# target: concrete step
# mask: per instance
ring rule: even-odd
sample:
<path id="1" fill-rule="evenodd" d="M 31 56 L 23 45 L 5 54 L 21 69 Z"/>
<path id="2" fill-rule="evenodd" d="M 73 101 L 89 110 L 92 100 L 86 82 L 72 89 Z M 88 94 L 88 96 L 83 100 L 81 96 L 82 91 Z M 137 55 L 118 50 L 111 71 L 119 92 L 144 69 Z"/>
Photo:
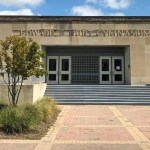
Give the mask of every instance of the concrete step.
<path id="1" fill-rule="evenodd" d="M 112 95 L 110 96 L 115 95 L 126 95 L 124 96 L 133 95 L 138 96 L 142 95 L 140 96 L 146 95 L 150 96 L 150 92 L 83 92 L 79 91 L 81 92 L 45 92 L 45 94 L 50 95 L 100 95 L 98 96 L 105 95 Z"/>
<path id="2" fill-rule="evenodd" d="M 57 103 L 62 104 L 150 104 L 150 86 L 133 86 L 115 85 L 111 86 L 105 85 L 104 86 L 98 85 L 48 85 L 46 90 L 45 92 L 45 96 L 49 96 L 55 99 Z"/>
<path id="3" fill-rule="evenodd" d="M 98 101 L 103 100 L 130 100 L 128 99 L 133 100 L 143 100 L 141 101 L 146 100 L 150 101 L 150 97 L 146 98 L 148 97 L 142 97 L 144 98 L 140 97 L 142 98 L 132 97 L 58 97 L 54 96 L 56 97 L 50 96 L 52 98 L 58 100 L 58 99 L 63 100 L 79 100 L 77 99 L 82 100 L 94 100 L 92 101 L 96 100 L 100 100 Z"/>
<path id="4" fill-rule="evenodd" d="M 109 88 L 114 87 L 124 87 L 122 88 L 131 87 L 146 87 L 144 88 L 149 87 L 150 87 L 150 85 L 81 85 L 83 84 L 79 85 L 72 85 L 74 84 L 70 85 L 65 84 L 67 85 L 59 85 L 61 84 L 53 85 L 49 85 L 48 83 L 47 87 L 61 87 L 59 88 L 64 87 L 111 87 Z"/>
<path id="5" fill-rule="evenodd" d="M 146 100 L 141 101 L 137 101 L 136 99 L 136 101 L 130 100 L 93 100 L 95 99 L 87 100 L 88 99 L 82 100 L 73 100 L 75 99 L 71 100 L 73 99 L 68 100 L 70 99 L 66 100 L 59 100 L 58 98 L 57 103 L 62 103 L 66 104 L 64 103 L 69 104 L 69 103 L 76 104 L 81 104 L 79 103 L 84 104 L 93 104 L 91 103 L 96 104 L 128 104 L 126 103 L 135 104 L 150 104 L 150 101 L 144 101 Z"/>
<path id="6" fill-rule="evenodd" d="M 97 89 L 117 89 L 115 88 L 120 89 L 150 89 L 150 86 L 145 86 L 133 87 L 134 86 L 130 87 L 132 86 L 128 87 L 122 87 L 124 86 L 118 87 L 120 86 L 116 87 L 118 86 L 113 87 L 109 86 L 111 87 L 99 86 L 95 86 L 97 87 L 93 86 L 89 87 L 85 86 L 63 86 L 59 87 L 53 86 L 49 87 L 51 86 L 47 86 L 48 89 L 64 89 L 62 88 L 69 89 L 79 89 L 77 88 L 85 89 L 83 88 L 92 89 L 90 88 Z"/>
<path id="7" fill-rule="evenodd" d="M 91 89 L 89 88 L 97 89 L 95 88 L 109 89 L 117 89 L 115 88 L 120 89 L 122 89 L 120 88 L 125 89 L 150 89 L 150 86 L 118 86 L 120 85 L 116 86 L 95 86 L 97 85 L 93 86 L 71 86 L 65 85 L 67 86 L 47 86 L 47 89 L 63 89 L 61 88 L 69 89 L 73 89 L 84 88 Z"/>
<path id="8" fill-rule="evenodd" d="M 62 105 L 150 105 L 150 102 L 100 102 L 102 101 L 97 102 L 91 101 L 93 102 L 80 102 L 82 101 L 78 102 L 58 102 L 56 101 L 57 104 Z"/>
<path id="9" fill-rule="evenodd" d="M 83 91 L 86 92 L 150 92 L 150 91 L 149 87 L 148 89 L 119 89 L 115 88 L 117 89 L 113 89 L 99 88 L 63 88 L 49 89 L 47 88 L 45 92 L 79 92 Z"/>
<path id="10" fill-rule="evenodd" d="M 112 99 L 110 100 L 115 99 L 113 100 L 117 99 L 121 99 L 122 101 L 122 99 L 126 100 L 130 99 L 135 100 L 142 100 L 140 99 L 145 100 L 149 100 L 150 102 L 150 97 L 104 97 L 106 96 L 100 97 L 91 97 L 93 96 L 88 97 L 88 96 L 79 97 L 73 96 L 75 97 L 63 97 L 59 96 L 61 97 L 55 96 L 49 96 L 52 98 L 57 100 L 58 99 L 65 99 L 63 100 L 70 99 L 80 99 L 80 100 L 84 99 L 82 100 L 87 99 L 99 100 L 104 99 Z"/>
<path id="11" fill-rule="evenodd" d="M 102 92 L 107 92 L 114 91 L 115 92 L 119 91 L 122 92 L 120 91 L 125 92 L 123 91 L 127 92 L 134 91 L 134 92 L 138 92 L 142 91 L 142 90 L 146 92 L 150 92 L 150 89 L 103 89 L 99 88 L 98 90 L 98 88 L 94 89 L 93 88 L 89 89 L 83 88 L 85 89 L 79 89 L 81 88 L 75 89 L 73 89 L 69 88 L 71 89 L 67 89 L 63 88 L 65 89 L 46 89 L 46 91 L 55 92 L 66 92 L 64 91 L 68 92 L 72 92 L 70 91 L 75 92 L 80 92 L 81 90 L 84 91 L 91 92 L 89 91 Z"/>

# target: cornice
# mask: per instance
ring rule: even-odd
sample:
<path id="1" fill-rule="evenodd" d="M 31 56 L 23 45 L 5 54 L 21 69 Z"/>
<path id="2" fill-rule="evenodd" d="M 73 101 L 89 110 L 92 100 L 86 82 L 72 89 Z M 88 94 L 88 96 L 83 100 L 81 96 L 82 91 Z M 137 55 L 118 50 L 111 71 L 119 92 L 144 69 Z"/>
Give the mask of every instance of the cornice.
<path id="1" fill-rule="evenodd" d="M 122 23 L 129 22 L 148 22 L 149 24 L 150 20 L 150 16 L 0 16 L 0 22 L 103 22 L 101 23 L 106 22 Z"/>

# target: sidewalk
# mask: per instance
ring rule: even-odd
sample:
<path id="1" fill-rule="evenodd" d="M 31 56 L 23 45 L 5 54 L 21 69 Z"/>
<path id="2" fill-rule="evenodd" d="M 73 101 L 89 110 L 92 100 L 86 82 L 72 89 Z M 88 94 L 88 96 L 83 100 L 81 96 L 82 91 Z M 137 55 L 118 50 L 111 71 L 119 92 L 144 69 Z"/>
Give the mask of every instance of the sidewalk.
<path id="1" fill-rule="evenodd" d="M 0 144 L 0 150 L 60 150 L 150 150 L 150 106 L 118 106 L 110 105 L 112 106 L 96 105 L 72 105 L 67 106 L 62 106 L 62 110 L 56 122 L 54 127 L 50 129 L 46 136 L 39 141 L 33 141 L 28 143 L 24 143 Z M 15 146 L 19 146 L 15 148 Z"/>
<path id="2" fill-rule="evenodd" d="M 34 150 L 37 145 L 40 141 L 41 140 L 0 140 L 0 150 Z"/>

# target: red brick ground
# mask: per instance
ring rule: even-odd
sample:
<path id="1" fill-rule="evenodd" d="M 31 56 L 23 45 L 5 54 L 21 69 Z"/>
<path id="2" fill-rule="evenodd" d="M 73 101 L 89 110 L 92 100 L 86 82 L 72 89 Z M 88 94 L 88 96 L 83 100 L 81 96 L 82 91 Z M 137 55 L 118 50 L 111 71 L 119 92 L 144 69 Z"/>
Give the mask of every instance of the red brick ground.
<path id="1" fill-rule="evenodd" d="M 3 143 L 0 144 L 0 150 L 29 150 L 33 149 L 38 150 L 150 150 L 150 106 L 123 106 L 87 105 L 74 105 L 72 106 L 61 106 L 62 112 L 61 112 L 55 125 L 49 132 L 41 141 L 36 148 L 35 148 L 36 144 L 30 143 L 28 145 L 24 144 L 8 144 L 6 145 Z"/>
<path id="2" fill-rule="evenodd" d="M 66 106 L 68 110 L 67 111 L 62 123 L 55 137 L 54 143 L 52 145 L 51 150 L 141 150 L 143 149 L 133 136 L 128 131 L 126 126 L 120 121 L 118 116 L 110 109 L 110 106 L 91 105 L 77 105 L 75 106 Z M 126 122 L 131 122 L 144 136 L 150 139 L 150 128 L 147 126 L 150 126 L 150 107 L 144 106 L 113 106 L 125 117 L 130 121 Z"/>
<path id="3" fill-rule="evenodd" d="M 138 145 L 134 144 L 104 144 L 106 145 L 102 144 L 54 144 L 51 149 L 52 150 L 142 150 Z"/>
<path id="4" fill-rule="evenodd" d="M 139 127 L 138 129 L 150 140 L 150 127 Z"/>
<path id="5" fill-rule="evenodd" d="M 106 116 L 108 117 L 103 116 L 95 117 L 81 117 L 75 116 L 77 117 L 72 116 L 72 117 L 70 116 L 68 117 L 66 117 L 64 121 L 64 125 L 66 126 L 79 125 L 114 125 L 118 126 L 116 125 L 121 125 L 120 121 L 114 116 L 110 117 Z"/>
<path id="6" fill-rule="evenodd" d="M 20 144 L 14 143 L 6 143 L 8 144 L 4 143 L 1 143 L 0 146 L 0 150 L 34 150 L 34 148 L 35 148 L 37 144 L 29 144 L 31 143 L 26 144 L 22 143 L 23 144 L 18 143 Z"/>
<path id="7" fill-rule="evenodd" d="M 57 135 L 56 141 L 57 140 L 92 140 L 109 141 L 128 141 L 135 140 L 132 137 L 125 128 L 121 127 L 103 127 L 98 128 L 88 127 L 62 127 Z"/>
<path id="8" fill-rule="evenodd" d="M 124 115 L 136 126 L 150 126 L 150 107 L 148 106 L 121 106 L 116 108 L 119 109 L 120 112 Z"/>
<path id="9" fill-rule="evenodd" d="M 94 116 L 109 117 L 113 117 L 114 115 L 107 106 L 103 106 L 102 104 L 102 106 L 98 105 L 78 105 L 76 106 L 71 106 L 71 107 L 68 112 L 67 115 L 68 116 L 91 116 L 96 117 Z"/>

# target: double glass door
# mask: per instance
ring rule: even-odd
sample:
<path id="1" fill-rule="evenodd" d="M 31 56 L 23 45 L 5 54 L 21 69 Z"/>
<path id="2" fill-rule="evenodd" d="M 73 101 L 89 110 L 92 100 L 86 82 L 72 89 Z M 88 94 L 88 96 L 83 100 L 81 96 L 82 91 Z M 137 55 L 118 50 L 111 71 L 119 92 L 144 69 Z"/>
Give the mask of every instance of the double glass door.
<path id="1" fill-rule="evenodd" d="M 100 59 L 100 84 L 124 84 L 124 61 L 122 56 L 101 56 Z"/>
<path id="2" fill-rule="evenodd" d="M 122 56 L 100 56 L 100 62 L 99 60 L 100 66 L 99 72 L 100 84 L 110 84 L 108 85 L 115 84 L 124 84 L 124 60 Z M 47 69 L 48 73 L 47 82 L 49 84 L 71 84 L 71 56 L 51 56 L 47 57 Z"/>
<path id="3" fill-rule="evenodd" d="M 47 58 L 47 66 L 48 74 L 47 83 L 50 84 L 70 84 L 71 80 L 71 56 L 50 56 L 48 57 Z"/>

